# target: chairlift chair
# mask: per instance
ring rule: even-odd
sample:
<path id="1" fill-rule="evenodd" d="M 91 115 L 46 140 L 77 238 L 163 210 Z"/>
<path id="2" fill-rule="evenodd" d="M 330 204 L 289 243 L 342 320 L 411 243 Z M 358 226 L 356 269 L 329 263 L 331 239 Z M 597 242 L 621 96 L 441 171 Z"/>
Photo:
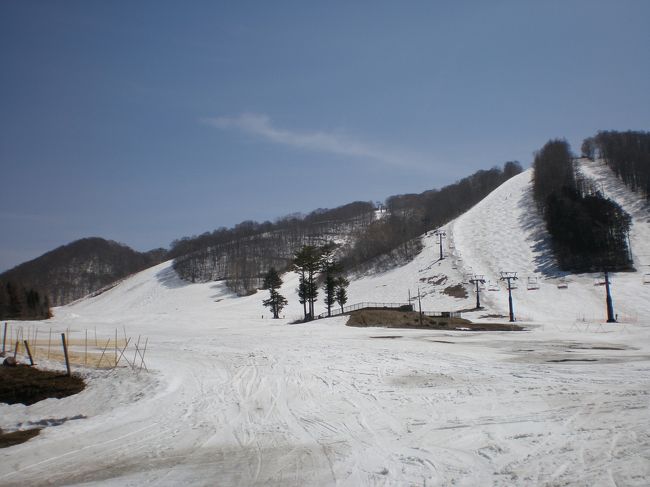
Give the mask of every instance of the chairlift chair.
<path id="1" fill-rule="evenodd" d="M 537 277 L 528 277 L 527 282 L 527 289 L 530 290 L 536 290 L 540 288 Z"/>
<path id="2" fill-rule="evenodd" d="M 650 273 L 645 273 L 643 277 L 643 284 L 649 284 L 650 286 Z"/>

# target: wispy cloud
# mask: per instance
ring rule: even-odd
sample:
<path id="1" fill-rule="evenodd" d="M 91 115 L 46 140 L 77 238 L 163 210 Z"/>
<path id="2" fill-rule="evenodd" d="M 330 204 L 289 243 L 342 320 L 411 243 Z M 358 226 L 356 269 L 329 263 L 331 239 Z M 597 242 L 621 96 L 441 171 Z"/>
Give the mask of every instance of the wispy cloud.
<path id="1" fill-rule="evenodd" d="M 420 166 L 415 157 L 403 153 L 358 140 L 339 133 L 293 131 L 274 126 L 269 116 L 263 114 L 246 113 L 233 117 L 227 117 L 205 118 L 204 122 L 219 129 L 235 129 L 261 138 L 277 144 L 308 150 L 328 153 L 362 159 L 368 159 L 396 166 Z"/>

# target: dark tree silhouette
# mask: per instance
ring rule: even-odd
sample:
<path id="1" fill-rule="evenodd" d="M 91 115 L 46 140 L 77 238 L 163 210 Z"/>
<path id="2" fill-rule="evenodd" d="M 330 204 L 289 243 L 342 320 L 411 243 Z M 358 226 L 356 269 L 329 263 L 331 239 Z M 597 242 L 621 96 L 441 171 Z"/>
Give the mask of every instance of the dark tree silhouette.
<path id="1" fill-rule="evenodd" d="M 33 320 L 46 319 L 52 317 L 48 298 L 34 289 L 29 288 L 25 288 L 22 284 L 10 281 L 5 282 L 0 282 L 0 319 L 27 320 Z"/>
<path id="2" fill-rule="evenodd" d="M 618 204 L 606 198 L 586 181 L 576 177 L 575 164 L 568 143 L 564 140 L 551 140 L 536 154 L 534 163 L 533 193 L 536 202 L 545 220 L 547 229 L 551 237 L 554 251 L 560 268 L 576 272 L 627 270 L 632 268 L 626 239 L 632 219 Z M 590 149 L 583 146 L 583 151 Z"/>
<path id="3" fill-rule="evenodd" d="M 623 132 L 609 131 L 601 131 L 594 138 L 586 139 L 585 143 L 591 139 L 595 151 L 624 183 L 631 189 L 645 195 L 646 199 L 650 200 L 650 132 L 632 131 Z"/>
<path id="4" fill-rule="evenodd" d="M 304 320 L 311 320 L 314 316 L 314 304 L 318 295 L 318 286 L 316 282 L 316 278 L 321 266 L 321 249 L 310 245 L 306 245 L 296 252 L 294 260 L 294 270 L 299 273 L 300 278 L 298 290 L 299 298 L 304 307 L 305 313 Z"/>
<path id="5" fill-rule="evenodd" d="M 282 280 L 276 269 L 270 268 L 264 277 L 263 289 L 268 290 L 270 294 L 269 298 L 263 301 L 263 305 L 271 310 L 274 319 L 278 319 L 281 311 L 288 303 L 285 297 L 281 295 L 278 291 L 282 284 Z"/>
<path id="6" fill-rule="evenodd" d="M 349 286 L 349 282 L 344 276 L 340 276 L 336 279 L 335 288 L 335 298 L 341 309 L 341 312 L 343 312 L 344 305 L 347 303 L 348 299 L 347 292 L 347 287 Z"/>
<path id="7" fill-rule="evenodd" d="M 341 267 L 334 259 L 335 244 L 327 244 L 320 249 L 321 254 L 320 263 L 320 270 L 324 277 L 323 289 L 325 294 L 324 299 L 327 310 L 328 316 L 331 316 L 331 307 L 336 301 L 335 290 L 336 292 L 336 274 L 341 271 Z"/>

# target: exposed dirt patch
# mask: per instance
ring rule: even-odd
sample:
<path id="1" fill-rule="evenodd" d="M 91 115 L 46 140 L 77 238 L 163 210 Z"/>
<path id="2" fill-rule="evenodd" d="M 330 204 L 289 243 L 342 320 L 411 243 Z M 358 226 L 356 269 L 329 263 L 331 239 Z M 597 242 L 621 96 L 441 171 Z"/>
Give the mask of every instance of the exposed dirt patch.
<path id="1" fill-rule="evenodd" d="M 430 328 L 453 329 L 454 325 L 465 326 L 470 322 L 462 318 L 440 317 L 433 317 L 423 316 L 421 323 L 419 313 L 414 311 L 384 310 L 365 309 L 352 312 L 346 325 L 363 327 L 368 326 L 375 326 L 405 328 Z"/>
<path id="2" fill-rule="evenodd" d="M 581 345 L 575 344 L 577 345 L 570 345 L 569 347 L 570 349 L 583 350 L 614 350 L 619 351 L 628 349 L 626 347 L 616 346 L 593 346 L 585 345 L 579 344 Z"/>
<path id="3" fill-rule="evenodd" d="M 21 403 L 26 405 L 30 405 L 47 398 L 61 398 L 81 392 L 86 385 L 80 377 L 68 377 L 60 372 L 44 371 L 24 365 L 13 367 L 0 366 L 0 402 L 11 404 Z"/>
<path id="4" fill-rule="evenodd" d="M 40 433 L 41 428 L 34 428 L 32 429 L 12 432 L 10 433 L 4 433 L 0 428 L 0 448 L 4 448 L 23 443 L 36 436 Z"/>
<path id="5" fill-rule="evenodd" d="M 448 279 L 447 275 L 441 274 L 439 275 L 435 275 L 431 277 L 425 278 L 420 278 L 420 282 L 425 282 L 432 285 L 437 286 L 444 284 Z"/>
<path id="6" fill-rule="evenodd" d="M 597 359 L 592 359 L 588 358 L 582 359 L 572 359 L 568 358 L 566 359 L 557 359 L 549 360 L 546 362 L 553 363 L 574 362 L 595 362 L 599 360 Z"/>
<path id="7" fill-rule="evenodd" d="M 517 325 L 484 323 L 477 324 L 463 318 L 441 317 L 435 317 L 423 316 L 421 323 L 419 313 L 414 311 L 413 312 L 394 310 L 360 310 L 350 313 L 347 326 L 367 327 L 408 328 L 455 330 L 459 329 L 469 331 L 517 331 L 523 329 Z"/>
<path id="8" fill-rule="evenodd" d="M 459 298 L 467 298 L 468 296 L 467 290 L 465 288 L 462 284 L 457 284 L 452 286 L 448 286 L 443 289 L 442 293 L 452 297 Z"/>

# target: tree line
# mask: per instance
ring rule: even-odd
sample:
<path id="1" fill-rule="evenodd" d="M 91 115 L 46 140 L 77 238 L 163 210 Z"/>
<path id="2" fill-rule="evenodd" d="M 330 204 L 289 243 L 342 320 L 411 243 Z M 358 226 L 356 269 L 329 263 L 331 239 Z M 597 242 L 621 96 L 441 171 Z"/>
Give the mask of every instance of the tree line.
<path id="1" fill-rule="evenodd" d="M 650 132 L 636 131 L 627 131 L 623 132 L 613 131 L 600 131 L 594 136 L 584 140 L 582 146 L 583 155 L 592 159 L 598 158 L 603 159 L 618 177 L 633 191 L 641 192 L 650 201 Z"/>
<path id="2" fill-rule="evenodd" d="M 26 288 L 22 285 L 18 283 L 10 281 L 0 282 L 0 320 L 37 320 L 50 318 L 52 316 L 48 297 L 31 288 Z"/>
<path id="3" fill-rule="evenodd" d="M 278 219 L 275 223 L 267 222 L 261 223 L 249 221 L 241 223 L 230 229 L 222 228 L 197 237 L 180 239 L 173 244 L 170 255 L 175 256 L 173 267 L 182 278 L 191 282 L 205 282 L 213 280 L 224 280 L 229 287 L 239 294 L 247 294 L 262 287 L 265 273 L 271 267 L 282 273 L 292 266 L 295 252 L 306 245 L 319 247 L 334 239 L 344 239 L 368 225 L 374 218 L 374 204 L 367 202 L 355 202 L 332 210 L 318 209 L 305 216 L 294 214 Z"/>
<path id="4" fill-rule="evenodd" d="M 295 252 L 305 246 L 321 247 L 331 240 L 341 241 L 343 245 L 339 252 L 341 263 L 348 269 L 371 265 L 382 258 L 388 266 L 412 259 L 421 249 L 420 235 L 444 224 L 466 211 L 501 184 L 523 170 L 517 161 L 509 161 L 502 167 L 478 171 L 474 174 L 442 189 L 426 191 L 420 194 L 395 195 L 388 198 L 385 203 L 388 212 L 376 219 L 375 204 L 359 201 L 333 209 L 318 209 L 306 215 L 294 214 L 278 219 L 274 223 L 245 221 L 229 229 L 223 227 L 211 232 L 174 241 L 169 255 L 174 258 L 174 268 L 180 277 L 191 282 L 204 282 L 223 279 L 229 287 L 239 294 L 249 294 L 263 285 L 265 272 L 272 267 L 281 273 L 291 268 Z"/>
<path id="5" fill-rule="evenodd" d="M 611 271 L 632 269 L 632 263 L 628 246 L 628 234 L 632 218 L 615 202 L 603 196 L 601 192 L 577 173 L 573 154 L 567 141 L 562 139 L 548 141 L 536 154 L 534 160 L 533 195 L 538 208 L 543 216 L 552 241 L 554 252 L 561 269 L 576 272 Z"/>
<path id="6" fill-rule="evenodd" d="M 112 241 L 94 237 L 81 239 L 48 252 L 37 258 L 19 265 L 1 274 L 0 280 L 18 283 L 26 288 L 37 290 L 43 296 L 47 296 L 52 306 L 58 306 L 66 304 L 89 294 L 129 275 L 161 262 L 166 258 L 167 250 L 157 249 L 147 252 L 138 252 L 125 245 Z"/>
<path id="7" fill-rule="evenodd" d="M 385 217 L 374 221 L 364 229 L 344 253 L 343 264 L 351 269 L 385 260 L 387 265 L 411 260 L 422 248 L 419 236 L 427 232 L 438 228 L 464 213 L 503 183 L 523 171 L 518 161 L 509 161 L 504 164 L 503 168 L 495 167 L 489 170 L 480 170 L 471 175 L 445 187 L 416 194 L 391 195 L 386 201 L 387 213 Z"/>

